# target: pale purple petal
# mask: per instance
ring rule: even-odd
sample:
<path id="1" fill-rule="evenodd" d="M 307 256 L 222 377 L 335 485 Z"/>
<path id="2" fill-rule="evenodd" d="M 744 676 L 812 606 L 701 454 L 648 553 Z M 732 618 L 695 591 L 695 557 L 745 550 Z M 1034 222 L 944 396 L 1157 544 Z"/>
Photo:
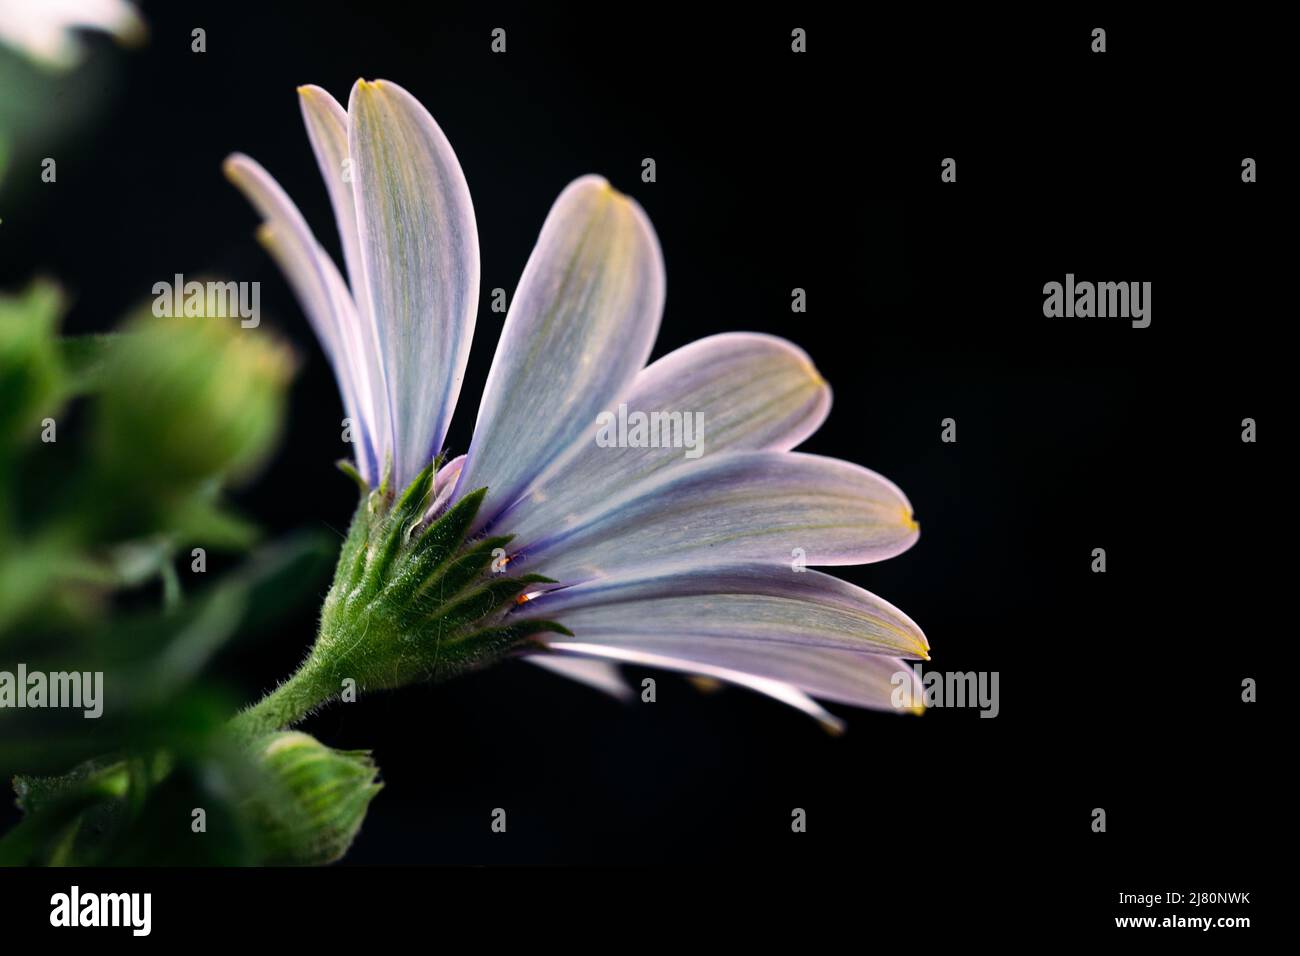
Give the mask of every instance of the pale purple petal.
<path id="1" fill-rule="evenodd" d="M 665 356 L 641 371 L 619 404 L 632 413 L 674 413 L 699 423 L 703 454 L 736 450 L 789 450 L 804 440 L 824 421 L 831 402 L 830 390 L 804 351 L 777 337 L 751 333 L 727 333 L 698 340 Z M 693 463 L 671 444 L 606 446 L 597 444 L 598 424 L 592 422 L 588 439 L 577 444 L 566 458 L 557 460 L 501 520 L 522 541 L 539 539 L 555 528 L 565 527 L 594 504 L 666 469 L 688 467 Z"/>
<path id="2" fill-rule="evenodd" d="M 349 141 L 358 238 L 364 281 L 356 294 L 364 295 L 378 335 L 380 357 L 386 373 L 389 415 L 393 430 L 392 462 L 394 486 L 402 489 L 439 452 L 460 391 L 476 318 L 479 283 L 479 252 L 474 212 L 463 173 L 448 140 L 423 106 L 402 88 L 383 80 L 355 84 L 349 103 Z"/>
<path id="3" fill-rule="evenodd" d="M 434 477 L 432 493 L 432 502 L 424 517 L 424 523 L 428 524 L 442 512 L 450 500 L 455 488 L 455 484 L 463 467 L 466 455 L 461 455 L 447 462 L 440 467 Z"/>
<path id="4" fill-rule="evenodd" d="M 646 216 L 634 201 L 614 191 L 604 179 L 589 175 L 569 185 L 553 205 L 515 292 L 487 383 L 468 457 L 456 494 L 488 487 L 475 529 L 482 528 L 516 500 L 546 467 L 573 444 L 589 437 L 588 425 L 626 389 L 647 358 L 658 329 L 664 298 L 664 270 L 658 241 Z"/>
<path id="5" fill-rule="evenodd" d="M 363 272 L 352 183 L 353 169 L 349 156 L 348 117 L 344 108 L 325 89 L 312 85 L 305 85 L 298 88 L 303 119 L 334 213 L 349 278 L 354 290 L 359 289 L 363 278 Z M 364 316 L 368 303 L 368 297 L 358 294 L 358 308 Z"/>
<path id="6" fill-rule="evenodd" d="M 375 414 L 368 392 L 369 373 L 361 343 L 363 332 L 353 301 L 334 263 L 316 241 L 299 210 L 270 175 L 252 158 L 237 153 L 228 158 L 223 167 L 226 175 L 262 216 L 265 223 L 258 235 L 287 278 L 335 371 L 346 412 L 353 420 L 355 432 L 359 434 L 357 464 L 362 475 L 371 485 L 377 480 Z"/>
<path id="7" fill-rule="evenodd" d="M 519 606 L 513 615 L 557 621 L 574 633 L 572 640 L 660 652 L 679 657 L 689 654 L 699 662 L 748 671 L 744 662 L 761 649 L 775 661 L 781 660 L 779 648 L 814 651 L 824 649 L 867 655 L 928 659 L 928 644 L 920 628 L 905 613 L 870 592 L 834 577 L 814 571 L 797 572 L 753 565 L 731 565 L 722 567 L 671 571 L 607 579 L 539 595 Z M 800 676 L 793 666 L 781 667 L 772 678 L 791 681 Z"/>
<path id="8" fill-rule="evenodd" d="M 796 686 L 748 672 L 628 647 L 564 640 L 550 645 L 554 651 L 579 655 L 574 661 L 585 657 L 602 658 L 626 663 L 708 677 L 747 688 L 773 698 L 811 716 L 832 733 L 840 733 L 844 730 L 843 722 L 823 708 Z M 529 659 L 542 660 L 547 658 L 538 657 Z"/>
<path id="9" fill-rule="evenodd" d="M 388 394 L 384 368 L 380 358 L 378 335 L 370 309 L 369 295 L 364 291 L 365 278 L 356 219 L 356 209 L 352 186 L 353 168 L 349 155 L 348 118 L 344 109 L 329 93 L 317 86 L 299 86 L 300 104 L 305 126 L 325 184 L 334 214 L 360 325 L 355 344 L 360 350 L 358 387 L 366 391 L 368 408 L 372 410 L 374 434 L 381 437 L 383 448 L 378 457 L 386 458 L 392 431 L 388 418 Z"/>
<path id="10" fill-rule="evenodd" d="M 913 667 L 899 657 L 835 649 L 740 641 L 723 652 L 712 646 L 699 646 L 689 634 L 657 634 L 635 641 L 625 635 L 606 641 L 599 634 L 579 634 L 585 653 L 593 653 L 592 648 L 614 649 L 623 652 L 634 646 L 638 653 L 657 654 L 679 663 L 670 669 L 719 677 L 705 668 L 712 667 L 787 684 L 816 699 L 870 709 L 897 712 L 915 712 L 925 693 Z M 558 637 L 546 645 L 553 650 L 580 653 L 575 646 L 576 638 Z"/>
<path id="11" fill-rule="evenodd" d="M 631 700 L 634 696 L 634 691 L 623 677 L 617 665 L 607 661 L 550 654 L 535 654 L 522 658 L 527 662 L 600 691 L 621 701 Z"/>
<path id="12" fill-rule="evenodd" d="M 569 584 L 657 566 L 695 567 L 741 561 L 769 564 L 789 572 L 797 565 L 852 565 L 882 560 L 899 554 L 916 542 L 919 533 L 909 501 L 893 483 L 868 469 L 835 459 L 790 452 L 736 452 L 704 457 L 687 467 L 672 469 L 592 504 L 589 510 L 548 527 L 538 526 L 526 514 L 519 524 L 504 522 L 501 528 L 517 534 L 510 550 L 519 553 L 519 566 Z"/>

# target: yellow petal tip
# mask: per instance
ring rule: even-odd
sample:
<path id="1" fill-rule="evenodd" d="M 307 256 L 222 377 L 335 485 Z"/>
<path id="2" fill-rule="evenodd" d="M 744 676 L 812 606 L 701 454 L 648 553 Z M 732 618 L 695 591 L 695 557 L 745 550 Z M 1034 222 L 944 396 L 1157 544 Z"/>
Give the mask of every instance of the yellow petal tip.
<path id="1" fill-rule="evenodd" d="M 812 383 L 814 387 L 820 388 L 829 385 L 813 363 L 805 356 L 803 356 L 800 364 Z"/>
<path id="2" fill-rule="evenodd" d="M 824 731 L 831 737 L 840 737 L 844 735 L 846 731 L 846 727 L 842 721 L 835 719 L 820 719 L 818 722 Z"/>

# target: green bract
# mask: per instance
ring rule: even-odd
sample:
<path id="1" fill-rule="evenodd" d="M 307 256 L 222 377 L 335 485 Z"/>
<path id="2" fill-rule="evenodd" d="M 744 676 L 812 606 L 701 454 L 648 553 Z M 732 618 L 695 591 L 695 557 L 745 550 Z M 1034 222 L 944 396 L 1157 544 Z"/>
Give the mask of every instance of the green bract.
<path id="1" fill-rule="evenodd" d="M 359 504 L 338 562 L 334 582 L 324 603 L 319 636 L 307 659 L 297 673 L 264 700 L 235 718 L 234 728 L 248 736 L 291 725 L 319 705 L 354 687 L 358 691 L 394 688 L 426 680 L 442 680 L 491 663 L 526 644 L 531 635 L 546 632 L 569 634 L 561 625 L 545 620 L 511 621 L 507 614 L 531 585 L 554 583 L 541 575 L 505 576 L 503 557 L 511 536 L 466 539 L 487 489 L 465 495 L 432 520 L 428 517 L 435 468 L 431 463 L 395 502 L 383 489 L 372 492 Z"/>

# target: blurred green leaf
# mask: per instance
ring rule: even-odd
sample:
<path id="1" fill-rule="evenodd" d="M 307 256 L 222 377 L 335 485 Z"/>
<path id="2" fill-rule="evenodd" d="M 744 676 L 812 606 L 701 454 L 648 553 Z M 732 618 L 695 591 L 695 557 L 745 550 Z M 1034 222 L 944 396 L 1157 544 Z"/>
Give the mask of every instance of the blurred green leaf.
<path id="1" fill-rule="evenodd" d="M 58 342 L 64 369 L 67 376 L 65 387 L 71 394 L 82 394 L 101 387 L 105 379 L 105 371 L 115 351 L 125 346 L 122 332 L 90 335 L 63 337 Z"/>
<path id="2" fill-rule="evenodd" d="M 151 496 L 176 497 L 212 479 L 245 476 L 265 459 L 280 431 L 293 360 L 289 349 L 263 331 L 241 329 L 237 322 L 217 317 L 155 318 L 147 314 L 128 323 L 129 341 L 113 350 L 103 369 L 103 390 L 97 398 L 97 434 L 103 466 Z"/>
<path id="3" fill-rule="evenodd" d="M 16 445 L 34 441 L 39 437 L 42 418 L 57 413 L 63 395 L 64 383 L 57 337 L 57 330 L 63 309 L 63 298 L 57 286 L 39 281 L 19 296 L 0 296 L 0 465 L 7 465 Z"/>
<path id="4" fill-rule="evenodd" d="M 0 709 L 0 768 L 47 774 L 103 752 L 134 747 L 173 746 L 202 737 L 232 714 L 234 701 L 203 686 L 201 677 L 215 655 L 234 640 L 261 633 L 289 611 L 318 596 L 329 575 L 337 548 L 327 533 L 301 533 L 258 550 L 243 565 L 171 611 L 138 612 L 114 618 L 88 634 L 53 644 L 46 642 L 20 650 L 7 649 L 0 658 L 0 667 L 12 670 L 13 662 L 24 659 L 30 670 L 104 672 L 104 714 L 96 720 L 84 720 L 82 713 Z"/>

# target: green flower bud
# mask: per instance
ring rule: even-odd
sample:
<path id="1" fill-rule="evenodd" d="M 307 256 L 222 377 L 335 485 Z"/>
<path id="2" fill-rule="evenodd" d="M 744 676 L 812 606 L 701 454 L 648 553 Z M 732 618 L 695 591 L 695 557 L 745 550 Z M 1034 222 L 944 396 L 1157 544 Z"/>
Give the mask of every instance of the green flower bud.
<path id="1" fill-rule="evenodd" d="M 62 310 L 62 296 L 53 285 L 37 283 L 20 297 L 0 296 L 0 451 L 24 440 L 35 440 L 40 433 L 42 417 L 56 413 L 62 391 L 62 377 L 57 336 L 57 326 Z"/>
<path id="2" fill-rule="evenodd" d="M 507 614 L 529 589 L 553 581 L 536 574 L 509 576 L 493 570 L 493 562 L 511 540 L 509 536 L 466 539 L 487 489 L 466 494 L 431 521 L 427 516 L 434 469 L 430 464 L 396 502 L 382 491 L 371 492 L 359 507 L 342 550 L 332 587 L 324 602 L 319 636 L 302 668 L 268 697 L 236 718 L 233 726 L 246 737 L 288 726 L 350 685 L 358 690 L 388 689 L 426 680 L 439 681 L 494 662 L 524 646 L 532 636 L 543 632 L 570 633 L 557 623 L 541 620 L 511 621 Z"/>
<path id="3" fill-rule="evenodd" d="M 293 368 L 289 350 L 263 333 L 245 329 L 227 319 L 194 317 L 158 319 L 148 317 L 132 322 L 105 371 L 104 392 L 99 404 L 99 431 L 104 469 L 154 494 L 183 494 L 209 478 L 244 476 L 261 463 L 272 448 L 283 421 L 286 389 Z"/>
<path id="4" fill-rule="evenodd" d="M 347 852 L 362 825 L 369 803 L 384 785 L 376 781 L 378 770 L 368 751 L 339 751 L 326 746 L 307 734 L 291 731 L 267 735 L 254 742 L 252 753 L 263 776 L 262 787 L 244 803 L 243 812 L 261 849 L 261 862 L 271 865 L 321 865 L 338 860 Z"/>

